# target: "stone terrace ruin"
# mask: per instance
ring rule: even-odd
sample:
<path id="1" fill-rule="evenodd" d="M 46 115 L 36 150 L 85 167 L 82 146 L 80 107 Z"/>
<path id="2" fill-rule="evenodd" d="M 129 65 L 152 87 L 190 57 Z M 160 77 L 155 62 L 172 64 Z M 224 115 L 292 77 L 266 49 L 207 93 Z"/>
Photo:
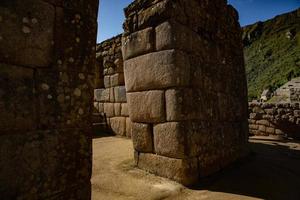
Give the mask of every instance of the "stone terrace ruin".
<path id="1" fill-rule="evenodd" d="M 125 9 L 126 20 L 124 24 L 125 31 L 121 38 L 117 37 L 110 42 L 97 47 L 101 53 L 96 66 L 95 61 L 96 17 L 98 0 L 1 0 L 0 5 L 0 29 L 1 39 L 0 56 L 1 108 L 0 135 L 0 186 L 0 195 L 5 199 L 86 199 L 90 199 L 91 153 L 91 121 L 92 89 L 96 88 L 94 101 L 97 110 L 106 114 L 110 127 L 119 135 L 132 136 L 135 152 L 135 160 L 138 167 L 158 175 L 175 180 L 186 185 L 194 184 L 202 177 L 212 174 L 245 155 L 248 137 L 247 106 L 247 91 L 240 29 L 237 12 L 223 0 L 137 0 Z"/>

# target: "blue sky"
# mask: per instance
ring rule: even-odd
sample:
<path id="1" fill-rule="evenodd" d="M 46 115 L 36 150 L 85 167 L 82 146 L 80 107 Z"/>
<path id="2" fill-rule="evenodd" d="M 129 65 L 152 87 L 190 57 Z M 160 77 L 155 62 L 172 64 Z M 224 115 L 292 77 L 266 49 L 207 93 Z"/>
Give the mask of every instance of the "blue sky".
<path id="1" fill-rule="evenodd" d="M 254 23 L 258 21 L 263 21 L 272 18 L 277 15 L 291 11 L 296 9 L 300 7 L 300 0 L 228 0 L 228 3 L 233 5 L 239 12 L 240 18 L 240 22 L 242 26 Z M 97 41 L 100 42 L 104 40 L 108 39 L 118 34 L 123 32 L 122 26 L 124 19 L 123 9 L 134 0 L 100 0 L 100 5 L 98 19 L 98 36 Z"/>

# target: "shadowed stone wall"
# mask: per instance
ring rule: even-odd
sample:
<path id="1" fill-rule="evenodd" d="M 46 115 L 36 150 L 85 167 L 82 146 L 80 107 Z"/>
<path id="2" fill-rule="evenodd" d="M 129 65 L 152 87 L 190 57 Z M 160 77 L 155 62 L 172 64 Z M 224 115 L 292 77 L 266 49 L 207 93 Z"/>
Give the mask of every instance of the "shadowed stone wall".
<path id="1" fill-rule="evenodd" d="M 293 137 L 299 139 L 300 137 L 300 108 L 299 103 L 280 103 L 276 104 L 266 103 L 249 103 L 249 114 L 250 112 L 249 121 L 249 127 L 251 135 L 262 136 L 269 136 L 274 137 L 279 139 L 286 136 Z"/>
<path id="2" fill-rule="evenodd" d="M 96 88 L 98 88 L 94 90 L 94 107 L 97 112 L 101 113 L 105 113 L 106 117 L 107 117 L 108 129 L 117 135 L 131 137 L 131 122 L 129 116 L 127 104 L 126 93 L 124 78 L 124 70 L 122 53 L 121 48 L 121 35 L 120 35 L 105 41 L 97 45 L 97 49 L 96 56 L 97 54 L 96 77 Z"/>
<path id="3" fill-rule="evenodd" d="M 225 0 L 204 1 L 188 0 L 137 0 L 125 9 L 126 20 L 124 24 L 125 32 L 122 39 L 122 48 L 124 64 L 125 81 L 130 119 L 132 120 L 132 135 L 135 152 L 135 159 L 138 167 L 160 176 L 167 177 L 187 185 L 197 182 L 199 178 L 210 175 L 226 166 L 244 155 L 248 138 L 247 107 L 247 92 L 240 27 L 238 21 L 238 15 L 234 8 L 227 5 Z"/>
<path id="4" fill-rule="evenodd" d="M 13 199 L 90 199 L 90 192 L 91 160 L 92 150 L 90 132 L 90 115 L 92 107 L 95 55 L 96 30 L 97 26 L 96 21 L 98 5 L 98 0 L 0 0 L 0 159 L 0 199 Z"/>

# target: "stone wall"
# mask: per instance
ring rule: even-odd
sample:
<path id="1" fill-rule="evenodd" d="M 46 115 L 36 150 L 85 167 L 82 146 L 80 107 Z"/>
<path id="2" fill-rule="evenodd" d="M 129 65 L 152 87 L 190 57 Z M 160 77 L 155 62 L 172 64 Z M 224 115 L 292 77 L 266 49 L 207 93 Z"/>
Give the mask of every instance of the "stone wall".
<path id="1" fill-rule="evenodd" d="M 108 127 L 111 131 L 117 135 L 131 137 L 131 122 L 129 118 L 128 108 L 127 104 L 125 84 L 124 79 L 124 70 L 122 54 L 121 47 L 121 34 L 109 40 L 103 42 L 97 45 L 97 53 L 96 82 L 96 88 L 98 88 L 94 90 L 94 107 L 98 113 L 105 113 L 107 119 Z"/>
<path id="2" fill-rule="evenodd" d="M 247 107 L 247 92 L 240 27 L 238 23 L 238 15 L 234 8 L 227 5 L 225 0 L 204 1 L 188 0 L 137 0 L 125 9 L 126 20 L 124 24 L 125 33 L 122 38 L 122 49 L 124 61 L 124 71 L 130 120 L 132 120 L 132 135 L 135 152 L 135 159 L 138 167 L 160 176 L 167 177 L 187 185 L 197 182 L 201 177 L 208 176 L 225 167 L 246 154 L 248 136 Z"/>
<path id="3" fill-rule="evenodd" d="M 300 138 L 300 108 L 299 103 L 281 103 L 277 104 L 263 103 L 249 103 L 249 114 L 250 112 L 249 121 L 250 135 L 263 136 L 270 136 L 278 138 L 282 138 L 287 136 L 296 138 Z"/>
<path id="4" fill-rule="evenodd" d="M 92 149 L 90 131 L 90 116 L 92 105 L 95 56 L 95 48 L 97 25 L 97 16 L 98 0 L 0 0 L 0 7 L 0 159 L 0 199 L 31 199 L 90 199 L 91 186 L 90 182 Z"/>

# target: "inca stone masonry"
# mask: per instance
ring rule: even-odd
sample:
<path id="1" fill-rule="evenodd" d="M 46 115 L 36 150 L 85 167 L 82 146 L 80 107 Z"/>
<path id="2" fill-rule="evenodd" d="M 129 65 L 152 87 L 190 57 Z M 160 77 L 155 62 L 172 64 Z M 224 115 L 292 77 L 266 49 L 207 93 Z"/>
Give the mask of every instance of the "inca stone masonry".
<path id="1" fill-rule="evenodd" d="M 100 112 L 106 113 L 110 127 L 119 135 L 132 137 L 134 148 L 135 161 L 138 167 L 160 176 L 166 177 L 187 185 L 193 184 L 205 177 L 214 173 L 245 155 L 248 138 L 247 101 L 247 91 L 240 29 L 237 12 L 223 0 L 136 0 L 125 9 L 126 18 L 123 35 L 115 38 L 110 42 L 98 46 L 96 59 L 96 24 L 98 0 L 1 0 L 0 5 L 0 84 L 0 128 L 0 196 L 5 199 L 90 199 L 90 185 L 92 151 L 91 144 L 91 124 L 92 105 Z"/>

